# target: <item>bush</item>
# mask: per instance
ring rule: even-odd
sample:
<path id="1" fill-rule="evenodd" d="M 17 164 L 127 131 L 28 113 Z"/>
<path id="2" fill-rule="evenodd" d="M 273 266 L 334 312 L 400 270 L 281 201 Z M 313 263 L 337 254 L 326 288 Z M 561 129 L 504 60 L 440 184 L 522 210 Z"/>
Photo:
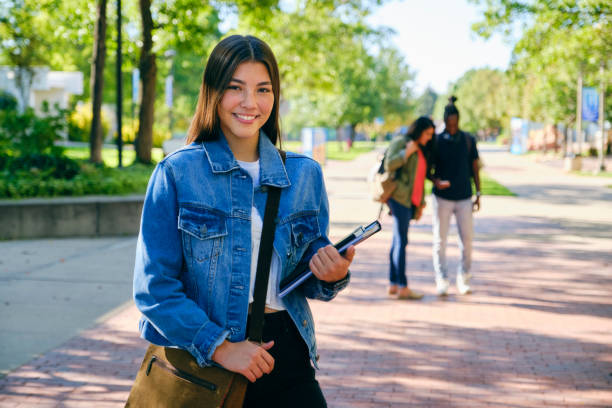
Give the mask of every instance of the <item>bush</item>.
<path id="1" fill-rule="evenodd" d="M 17 106 L 17 99 L 11 94 L 5 91 L 0 90 L 0 110 L 7 110 L 12 111 L 16 110 Z"/>
<path id="2" fill-rule="evenodd" d="M 79 196 L 91 194 L 104 194 L 109 195 L 139 193 L 144 193 L 150 176 L 154 167 L 140 164 L 133 165 L 122 169 L 111 168 L 84 162 L 80 166 L 80 172 L 71 179 L 54 178 L 43 172 L 23 172 L 11 173 L 6 170 L 0 172 L 0 198 L 52 197 L 57 196 Z"/>
<path id="3" fill-rule="evenodd" d="M 68 119 L 68 139 L 72 141 L 88 142 L 90 140 L 90 136 L 92 117 L 92 108 L 91 104 L 81 104 L 76 106 L 75 110 L 70 115 Z M 104 114 L 101 110 L 102 117 L 101 120 L 102 132 L 105 137 L 108 133 L 111 125 L 107 117 Z"/>
<path id="4" fill-rule="evenodd" d="M 33 153 L 22 156 L 15 157 L 5 156 L 0 156 L 0 169 L 7 170 L 10 174 L 31 173 L 42 174 L 49 178 L 54 178 L 71 179 L 77 175 L 80 171 L 80 167 L 78 162 L 65 156 L 54 155 L 36 154 Z"/>
<path id="5" fill-rule="evenodd" d="M 43 104 L 43 111 L 48 115 L 41 117 L 37 116 L 32 108 L 28 108 L 22 115 L 13 110 L 0 110 L 0 154 L 6 154 L 14 156 L 22 156 L 32 154 L 45 154 L 60 155 L 62 149 L 54 145 L 55 141 L 60 140 L 62 133 L 66 133 L 67 125 L 67 111 L 60 109 L 56 107 L 57 113 L 50 114 L 48 104 Z"/>
<path id="6" fill-rule="evenodd" d="M 134 143 L 138 130 L 139 122 L 137 120 L 127 122 L 122 125 L 122 139 L 124 143 Z M 170 130 L 162 126 L 154 126 L 153 131 L 153 147 L 161 148 L 164 141 L 171 139 Z M 114 142 L 115 144 L 117 140 L 117 135 L 115 133 Z"/>

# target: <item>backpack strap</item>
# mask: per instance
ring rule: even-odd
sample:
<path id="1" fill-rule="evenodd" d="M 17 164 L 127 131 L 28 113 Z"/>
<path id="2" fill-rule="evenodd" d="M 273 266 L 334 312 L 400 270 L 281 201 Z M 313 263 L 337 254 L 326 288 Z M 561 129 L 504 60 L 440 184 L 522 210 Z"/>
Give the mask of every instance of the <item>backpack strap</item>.
<path id="1" fill-rule="evenodd" d="M 276 226 L 276 221 L 280 199 L 281 192 L 281 188 L 269 186 L 268 191 L 264 215 L 262 232 L 258 257 L 255 283 L 253 297 L 253 304 L 248 325 L 249 329 L 248 336 L 249 340 L 259 343 L 262 341 L 264 315 L 272 253 Z M 286 151 L 278 150 L 284 164 L 286 160 Z"/>

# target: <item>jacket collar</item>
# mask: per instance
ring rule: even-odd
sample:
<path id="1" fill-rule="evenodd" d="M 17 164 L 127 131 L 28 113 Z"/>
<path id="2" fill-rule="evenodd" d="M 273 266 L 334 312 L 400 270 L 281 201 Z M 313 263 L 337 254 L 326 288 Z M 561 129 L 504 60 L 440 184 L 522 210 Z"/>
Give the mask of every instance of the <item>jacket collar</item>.
<path id="1" fill-rule="evenodd" d="M 279 153 L 275 146 L 271 142 L 264 132 L 260 131 L 258 147 L 259 151 L 260 169 L 260 181 L 262 185 L 276 186 L 281 188 L 290 186 L 289 178 Z M 216 140 L 201 143 L 214 174 L 229 172 L 240 167 L 233 154 L 223 134 Z"/>

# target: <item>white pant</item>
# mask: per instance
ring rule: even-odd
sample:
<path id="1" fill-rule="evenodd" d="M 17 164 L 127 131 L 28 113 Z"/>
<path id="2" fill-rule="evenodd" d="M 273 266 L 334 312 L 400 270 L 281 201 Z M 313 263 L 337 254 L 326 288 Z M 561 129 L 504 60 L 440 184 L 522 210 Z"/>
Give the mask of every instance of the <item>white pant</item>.
<path id="1" fill-rule="evenodd" d="M 433 219 L 432 223 L 433 231 L 433 262 L 436 279 L 448 279 L 447 268 L 446 249 L 451 215 L 455 214 L 459 236 L 459 248 L 461 252 L 461 261 L 457 269 L 457 274 L 462 275 L 468 274 L 471 266 L 472 239 L 473 233 L 472 201 L 471 198 L 460 200 L 447 200 L 432 194 L 433 212 Z"/>

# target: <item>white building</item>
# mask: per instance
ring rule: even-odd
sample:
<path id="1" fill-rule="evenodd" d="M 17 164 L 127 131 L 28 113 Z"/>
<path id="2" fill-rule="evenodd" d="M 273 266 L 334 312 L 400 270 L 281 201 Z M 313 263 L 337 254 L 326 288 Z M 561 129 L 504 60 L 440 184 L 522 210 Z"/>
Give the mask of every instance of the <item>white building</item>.
<path id="1" fill-rule="evenodd" d="M 70 95 L 81 95 L 83 92 L 83 72 L 75 72 L 50 71 L 48 67 L 35 67 L 31 86 L 25 101 L 23 101 L 15 79 L 16 74 L 15 68 L 6 66 L 0 66 L 0 90 L 4 90 L 14 95 L 18 102 L 18 106 L 26 106 L 34 108 L 37 114 L 41 114 L 42 103 L 46 100 L 51 108 L 57 103 L 59 107 L 64 109 L 68 107 Z"/>

